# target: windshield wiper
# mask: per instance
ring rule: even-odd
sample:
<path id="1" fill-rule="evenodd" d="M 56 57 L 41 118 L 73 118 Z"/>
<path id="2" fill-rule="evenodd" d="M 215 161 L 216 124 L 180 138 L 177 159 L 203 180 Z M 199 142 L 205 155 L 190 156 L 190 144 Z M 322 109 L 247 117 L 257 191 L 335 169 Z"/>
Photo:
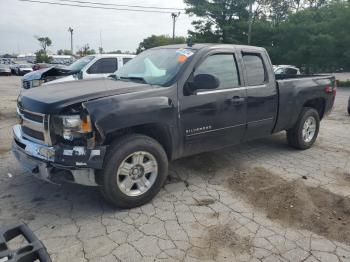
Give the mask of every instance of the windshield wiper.
<path id="1" fill-rule="evenodd" d="M 124 79 L 134 81 L 141 81 L 143 83 L 147 84 L 147 81 L 142 77 L 119 77 L 119 79 Z"/>

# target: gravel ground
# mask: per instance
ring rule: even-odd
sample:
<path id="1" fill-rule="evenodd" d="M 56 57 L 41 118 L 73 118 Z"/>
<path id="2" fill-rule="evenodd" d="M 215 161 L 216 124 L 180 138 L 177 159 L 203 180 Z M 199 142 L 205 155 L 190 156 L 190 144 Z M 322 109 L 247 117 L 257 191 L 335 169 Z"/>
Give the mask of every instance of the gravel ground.
<path id="1" fill-rule="evenodd" d="M 306 151 L 297 151 L 288 147 L 283 133 L 235 147 L 178 160 L 171 164 L 169 180 L 160 193 L 149 205 L 129 210 L 116 210 L 105 204 L 97 189 L 75 185 L 56 186 L 39 181 L 22 171 L 9 151 L 11 135 L 10 127 L 15 123 L 15 103 L 20 79 L 16 77 L 1 77 L 0 82 L 1 99 L 0 104 L 0 227 L 19 221 L 26 222 L 46 246 L 54 261 L 338 261 L 350 261 L 350 118 L 345 111 L 350 89 L 339 88 L 334 111 L 322 123 L 319 137 L 314 147 Z M 12 244 L 18 247 L 20 240 Z"/>

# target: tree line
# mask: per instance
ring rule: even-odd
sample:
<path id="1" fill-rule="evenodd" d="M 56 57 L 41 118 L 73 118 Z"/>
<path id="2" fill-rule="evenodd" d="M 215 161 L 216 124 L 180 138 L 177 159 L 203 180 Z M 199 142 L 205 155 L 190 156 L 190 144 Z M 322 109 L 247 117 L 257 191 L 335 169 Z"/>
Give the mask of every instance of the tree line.
<path id="1" fill-rule="evenodd" d="M 192 23 L 194 30 L 188 31 L 188 37 L 195 43 L 215 43 L 248 44 L 249 22 L 251 22 L 251 45 L 261 46 L 267 49 L 274 64 L 292 64 L 301 68 L 307 73 L 312 73 L 332 71 L 350 70 L 350 1 L 331 0 L 223 0 L 184 0 L 187 6 L 186 13 L 198 17 Z M 185 38 L 177 37 L 174 42 L 169 36 L 152 36 L 143 40 L 139 45 L 138 52 L 154 46 L 173 43 L 185 43 Z M 251 4 L 252 12 L 249 12 Z"/>

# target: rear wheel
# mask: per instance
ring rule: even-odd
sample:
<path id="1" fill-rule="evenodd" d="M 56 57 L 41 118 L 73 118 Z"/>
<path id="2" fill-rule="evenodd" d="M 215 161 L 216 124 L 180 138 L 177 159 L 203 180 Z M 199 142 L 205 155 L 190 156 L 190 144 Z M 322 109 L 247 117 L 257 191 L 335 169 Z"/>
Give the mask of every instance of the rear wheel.
<path id="1" fill-rule="evenodd" d="M 166 179 L 168 167 L 168 161 L 167 156 L 162 146 L 155 140 L 147 136 L 135 134 L 123 137 L 114 143 L 109 150 L 106 159 L 106 163 L 101 175 L 103 180 L 101 190 L 105 199 L 113 205 L 120 208 L 133 208 L 144 204 L 150 201 L 160 190 Z"/>
<path id="2" fill-rule="evenodd" d="M 310 148 L 313 145 L 317 138 L 319 130 L 320 122 L 319 114 L 315 109 L 311 108 L 304 108 L 301 113 L 297 122 L 293 128 L 287 131 L 287 138 L 289 145 L 295 148 L 303 150 Z"/>

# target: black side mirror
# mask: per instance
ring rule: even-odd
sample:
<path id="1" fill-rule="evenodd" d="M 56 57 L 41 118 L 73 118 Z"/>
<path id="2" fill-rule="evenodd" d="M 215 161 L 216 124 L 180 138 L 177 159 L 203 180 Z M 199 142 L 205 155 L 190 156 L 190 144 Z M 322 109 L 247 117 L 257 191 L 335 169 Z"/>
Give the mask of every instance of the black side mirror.
<path id="1" fill-rule="evenodd" d="M 83 72 L 81 71 L 80 70 L 77 74 L 77 78 L 80 80 L 83 79 Z"/>
<path id="2" fill-rule="evenodd" d="M 215 89 L 219 87 L 220 83 L 219 79 L 216 77 L 212 75 L 208 74 L 199 74 L 194 77 L 193 82 L 190 83 L 190 86 L 193 91 L 201 89 L 207 89 L 205 90 Z"/>

